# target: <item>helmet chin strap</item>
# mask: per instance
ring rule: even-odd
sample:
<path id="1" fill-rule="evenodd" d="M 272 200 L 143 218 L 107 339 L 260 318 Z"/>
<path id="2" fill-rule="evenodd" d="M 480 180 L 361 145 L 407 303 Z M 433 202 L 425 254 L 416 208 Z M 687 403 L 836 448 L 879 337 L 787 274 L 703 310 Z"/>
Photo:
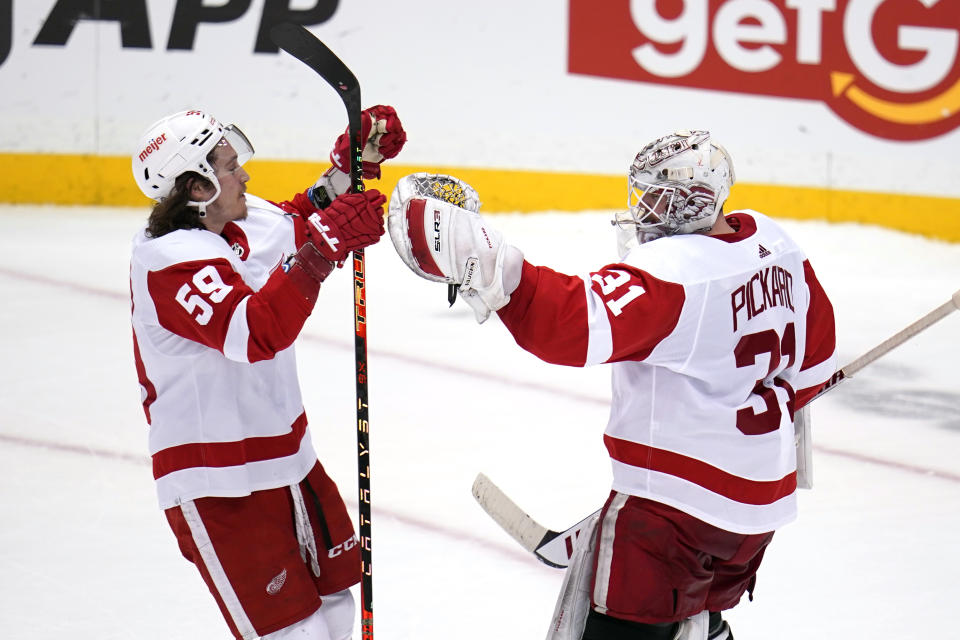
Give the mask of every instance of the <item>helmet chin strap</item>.
<path id="1" fill-rule="evenodd" d="M 220 186 L 215 176 L 211 176 L 209 179 L 213 184 L 215 188 L 215 192 L 212 197 L 205 201 L 189 201 L 186 205 L 196 207 L 198 210 L 198 215 L 201 219 L 206 217 L 206 208 L 218 198 L 221 192 Z"/>

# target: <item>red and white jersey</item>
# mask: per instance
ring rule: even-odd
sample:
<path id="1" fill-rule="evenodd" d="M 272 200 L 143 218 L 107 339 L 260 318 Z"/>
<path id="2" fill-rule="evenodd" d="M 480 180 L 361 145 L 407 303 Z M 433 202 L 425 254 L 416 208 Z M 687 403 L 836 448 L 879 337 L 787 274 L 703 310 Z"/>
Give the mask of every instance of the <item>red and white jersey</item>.
<path id="1" fill-rule="evenodd" d="M 254 491 L 295 484 L 305 477 L 317 460 L 309 435 L 297 377 L 293 343 L 311 309 L 302 296 L 283 288 L 294 286 L 285 278 L 269 278 L 285 257 L 296 252 L 301 220 L 262 199 L 247 195 L 248 218 L 227 225 L 222 236 L 200 229 L 178 230 L 154 239 L 139 231 L 133 241 L 130 276 L 135 357 L 145 414 L 150 425 L 149 445 L 161 509 L 203 496 L 244 496 Z"/>
<path id="2" fill-rule="evenodd" d="M 499 315 L 520 345 L 546 361 L 575 366 L 612 362 L 612 409 L 604 438 L 613 465 L 613 490 L 666 503 L 722 529 L 745 534 L 771 531 L 796 518 L 796 462 L 792 413 L 808 402 L 837 369 L 833 309 L 802 250 L 774 221 L 756 211 L 738 211 L 726 217 L 736 233 L 714 236 L 694 234 L 666 237 L 638 246 L 621 261 L 579 278 L 524 263 L 521 283 Z"/>

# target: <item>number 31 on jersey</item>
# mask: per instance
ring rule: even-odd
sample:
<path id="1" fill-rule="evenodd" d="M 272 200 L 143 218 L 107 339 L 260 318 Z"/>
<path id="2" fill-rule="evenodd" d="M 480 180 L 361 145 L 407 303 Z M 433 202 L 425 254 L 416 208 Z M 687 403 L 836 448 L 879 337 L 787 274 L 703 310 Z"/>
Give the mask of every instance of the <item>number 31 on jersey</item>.
<path id="1" fill-rule="evenodd" d="M 594 274 L 591 279 L 600 286 L 601 294 L 605 299 L 605 304 L 614 316 L 620 316 L 626 305 L 643 295 L 646 291 L 641 285 L 636 284 L 630 285 L 624 292 L 616 290 L 631 281 L 631 274 L 623 271 L 611 271 L 609 275 Z M 618 297 L 609 297 L 616 292 Z"/>

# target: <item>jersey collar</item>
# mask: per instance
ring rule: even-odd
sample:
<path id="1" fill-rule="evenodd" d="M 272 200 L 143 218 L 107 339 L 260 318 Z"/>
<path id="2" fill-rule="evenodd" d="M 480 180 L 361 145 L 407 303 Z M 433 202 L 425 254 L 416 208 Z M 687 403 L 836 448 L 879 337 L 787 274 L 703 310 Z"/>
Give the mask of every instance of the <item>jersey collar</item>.
<path id="1" fill-rule="evenodd" d="M 735 231 L 730 233 L 715 235 L 710 237 L 726 242 L 731 243 L 738 242 L 748 238 L 755 234 L 757 230 L 756 222 L 753 217 L 746 213 L 741 211 L 732 213 L 726 216 L 726 221 Z"/>

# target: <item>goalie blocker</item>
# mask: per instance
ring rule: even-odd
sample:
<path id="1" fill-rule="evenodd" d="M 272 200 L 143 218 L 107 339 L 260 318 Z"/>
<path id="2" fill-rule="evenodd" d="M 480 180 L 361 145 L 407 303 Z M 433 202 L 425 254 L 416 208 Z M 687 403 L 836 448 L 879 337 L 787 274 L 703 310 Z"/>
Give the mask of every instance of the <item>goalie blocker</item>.
<path id="1" fill-rule="evenodd" d="M 418 173 L 406 176 L 399 181 L 390 198 L 388 221 L 388 231 L 400 258 L 417 275 L 428 280 L 459 286 L 459 295 L 474 311 L 478 323 L 483 323 L 492 311 L 496 311 L 506 305 L 520 281 L 523 257 L 519 249 L 505 242 L 500 232 L 486 225 L 478 212 L 480 203 L 475 190 L 459 179 L 441 174 Z"/>

